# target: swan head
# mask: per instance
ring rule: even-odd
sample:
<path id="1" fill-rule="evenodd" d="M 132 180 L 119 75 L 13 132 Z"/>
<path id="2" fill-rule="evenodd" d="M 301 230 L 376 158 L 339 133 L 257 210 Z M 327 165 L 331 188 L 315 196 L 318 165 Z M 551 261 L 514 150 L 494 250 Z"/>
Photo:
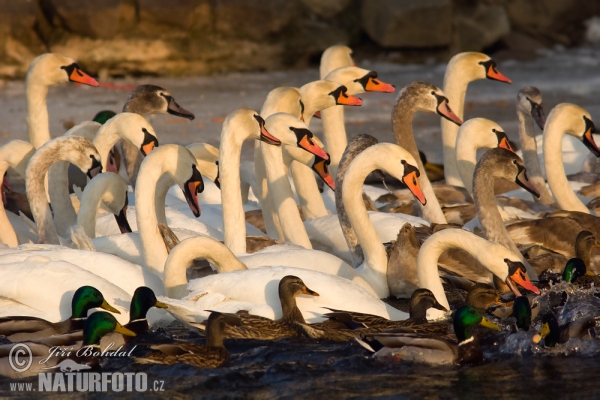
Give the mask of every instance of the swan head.
<path id="1" fill-rule="evenodd" d="M 408 103 L 414 111 L 422 111 L 435 113 L 459 126 L 464 122 L 451 110 L 448 99 L 444 94 L 442 90 L 431 84 L 425 82 L 417 81 L 409 84 L 403 88 L 398 97 L 393 111 L 393 115 L 404 112 L 404 106 Z"/>
<path id="2" fill-rule="evenodd" d="M 346 87 L 336 82 L 324 80 L 317 80 L 306 84 L 299 89 L 299 91 L 302 97 L 302 101 L 304 106 L 308 105 L 312 115 L 314 111 L 319 111 L 337 105 L 359 106 L 362 105 L 362 100 L 349 94 Z M 306 121 L 307 119 L 304 114 L 306 110 L 303 111 L 301 120 Z M 307 116 L 312 117 L 313 115 Z"/>
<path id="3" fill-rule="evenodd" d="M 426 205 L 427 201 L 424 194 L 421 189 L 419 183 L 418 177 L 420 176 L 420 172 L 417 167 L 413 164 L 411 164 L 404 159 L 402 159 L 401 162 L 404 171 L 403 171 L 401 180 L 407 187 L 411 192 L 421 203 L 421 204 Z"/>
<path id="4" fill-rule="evenodd" d="M 135 337 L 136 335 L 134 332 L 124 327 L 117 321 L 113 315 L 105 312 L 98 311 L 90 314 L 85 323 L 83 331 L 83 346 L 99 345 L 102 337 L 107 334 L 113 331 L 128 336 Z"/>
<path id="5" fill-rule="evenodd" d="M 116 115 L 106 122 L 101 129 L 110 129 L 120 132 L 128 138 L 140 151 L 145 157 L 156 147 L 158 147 L 159 143 L 155 131 L 149 122 L 142 116 L 136 113 L 124 112 Z"/>
<path id="6" fill-rule="evenodd" d="M 279 87 L 270 91 L 267 96 L 260 111 L 260 115 L 266 119 L 271 115 L 278 112 L 286 112 L 302 119 L 304 112 L 304 104 L 302 100 L 302 97 L 298 89 L 291 87 Z"/>
<path id="7" fill-rule="evenodd" d="M 72 297 L 71 308 L 72 311 L 71 318 L 86 318 L 88 314 L 88 311 L 94 308 L 101 308 L 114 313 L 120 314 L 120 311 L 109 305 L 100 291 L 94 287 L 90 286 L 82 286 L 76 290 Z"/>
<path id="8" fill-rule="evenodd" d="M 543 131 L 546 119 L 542 104 L 542 98 L 540 90 L 535 87 L 529 86 L 521 89 L 517 95 L 517 110 L 524 115 L 530 115 L 534 120 L 540 129 Z"/>
<path id="9" fill-rule="evenodd" d="M 515 285 L 515 283 L 524 288 L 533 292 L 534 293 L 539 295 L 540 293 L 539 289 L 529 280 L 525 266 L 519 261 L 513 261 L 508 258 L 505 258 L 504 261 L 508 267 L 508 276 L 505 281 L 507 285 L 516 296 L 521 296 L 521 294 Z"/>
<path id="10" fill-rule="evenodd" d="M 314 155 L 314 161 L 311 168 L 315 171 L 322 180 L 326 184 L 335 192 L 335 183 L 329 171 L 329 166 L 331 161 L 329 158 L 325 159 Z"/>
<path id="11" fill-rule="evenodd" d="M 134 293 L 130 307 L 130 320 L 132 321 L 138 319 L 146 319 L 146 315 L 149 309 L 153 307 L 167 309 L 168 307 L 166 304 L 159 301 L 158 300 L 153 290 L 145 286 L 141 286 L 136 289 Z"/>
<path id="12" fill-rule="evenodd" d="M 247 138 L 259 140 L 268 144 L 277 146 L 281 146 L 281 141 L 269 132 L 265 126 L 265 120 L 255 111 L 246 108 L 242 108 L 234 111 L 228 115 L 223 123 L 221 137 L 230 132 L 231 132 L 235 135 L 237 134 L 246 135 Z"/>
<path id="13" fill-rule="evenodd" d="M 466 140 L 466 143 L 472 144 L 475 147 L 483 147 L 490 148 L 499 147 L 514 152 L 510 144 L 507 136 L 503 129 L 496 122 L 483 118 L 473 118 L 464 122 L 459 129 L 458 136 L 462 138 L 457 140 Z"/>
<path id="14" fill-rule="evenodd" d="M 564 132 L 581 140 L 584 144 L 596 157 L 600 157 L 600 150 L 594 140 L 593 134 L 597 132 L 594 124 L 589 113 L 581 107 L 570 103 L 561 103 L 554 107 L 548 116 L 548 120 L 545 126 L 544 135 L 546 135 L 551 131 L 555 131 L 551 127 L 557 126 L 556 130 L 562 133 Z"/>
<path id="15" fill-rule="evenodd" d="M 312 133 L 308 128 L 305 123 L 293 115 L 285 113 L 277 113 L 270 116 L 266 119 L 265 126 L 268 131 L 285 145 L 296 146 L 301 148 L 318 157 L 328 160 L 329 156 L 323 148 L 322 144 Z"/>
<path id="16" fill-rule="evenodd" d="M 352 50 L 348 46 L 340 45 L 335 45 L 331 46 L 324 51 L 321 57 L 320 64 L 320 75 L 322 78 L 328 74 L 331 71 L 337 68 L 347 66 L 356 66 L 352 58 Z"/>
<path id="17" fill-rule="evenodd" d="M 349 94 L 356 94 L 364 92 L 376 92 L 391 93 L 395 91 L 395 86 L 384 82 L 379 79 L 377 72 L 364 69 L 353 66 L 347 66 L 338 68 L 330 72 L 324 79 L 330 81 L 336 82 L 346 87 Z"/>
<path id="18" fill-rule="evenodd" d="M 504 179 L 516 183 L 539 199 L 540 195 L 539 192 L 528 178 L 523 160 L 515 153 L 502 148 L 495 148 L 487 151 L 481 158 L 477 164 L 475 174 L 478 174 L 478 170 L 484 170 L 486 175 Z"/>
<path id="19" fill-rule="evenodd" d="M 187 146 L 186 147 L 195 157 L 199 170 L 203 176 L 208 178 L 214 182 L 219 187 L 219 173 L 218 164 L 219 150 L 215 147 L 206 143 L 194 143 Z"/>
<path id="20" fill-rule="evenodd" d="M 477 52 L 463 52 L 455 55 L 448 63 L 447 71 L 457 70 L 460 76 L 466 77 L 470 81 L 482 79 L 489 79 L 507 83 L 511 83 L 510 79 L 498 71 L 495 61 L 485 54 Z"/>
<path id="21" fill-rule="evenodd" d="M 204 187 L 203 181 L 200 173 L 197 168 L 195 162 L 191 167 L 191 175 L 189 179 L 184 182 L 183 187 L 183 192 L 189 207 L 192 212 L 196 218 L 200 216 L 201 212 L 200 207 L 198 201 L 198 193 L 203 191 Z"/>
<path id="22" fill-rule="evenodd" d="M 141 115 L 145 115 L 159 113 L 166 113 L 191 120 L 195 118 L 194 114 L 180 106 L 169 92 L 163 88 L 155 85 L 140 85 L 131 92 L 122 110 L 134 112 Z"/>
<path id="23" fill-rule="evenodd" d="M 107 172 L 105 173 L 96 175 L 89 183 L 84 192 L 91 190 L 97 190 L 102 191 L 102 201 L 114 216 L 121 232 L 122 233 L 128 233 L 132 232 L 127 219 L 126 214 L 128 203 L 128 184 L 121 176 L 113 172 Z"/>
<path id="24" fill-rule="evenodd" d="M 93 86 L 99 86 L 98 82 L 93 78 L 84 72 L 73 59 L 58 54 L 50 53 L 46 53 L 34 58 L 30 64 L 27 76 L 27 81 L 33 81 L 48 86 L 64 82 L 73 82 Z"/>

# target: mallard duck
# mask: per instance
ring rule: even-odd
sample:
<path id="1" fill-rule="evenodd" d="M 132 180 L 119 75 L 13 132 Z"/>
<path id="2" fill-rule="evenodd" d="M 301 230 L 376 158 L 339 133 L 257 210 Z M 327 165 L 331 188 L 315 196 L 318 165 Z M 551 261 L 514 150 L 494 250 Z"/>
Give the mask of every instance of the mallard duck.
<path id="1" fill-rule="evenodd" d="M 558 344 L 566 343 L 570 338 L 578 338 L 584 340 L 591 340 L 593 337 L 593 329 L 596 325 L 596 319 L 592 316 L 585 316 L 560 326 L 557 321 L 553 313 L 548 313 L 542 316 L 542 326 L 540 332 L 533 337 L 533 342 L 537 344 L 544 338 L 544 347 L 554 347 Z"/>
<path id="2" fill-rule="evenodd" d="M 62 334 L 83 329 L 89 310 L 98 307 L 119 314 L 119 311 L 107 303 L 102 294 L 99 290 L 91 286 L 82 286 L 74 293 L 71 304 L 71 316 L 65 320 L 57 323 L 53 323 L 40 318 L 21 316 L 12 316 L 0 318 L 0 334 L 5 336 L 13 342 L 28 340 L 35 340 L 54 335 Z"/>
<path id="3" fill-rule="evenodd" d="M 597 287 L 600 285 L 600 277 L 588 270 L 584 261 L 579 258 L 572 258 L 567 261 L 562 276 L 563 281 L 578 285 L 578 286 L 588 288 L 593 285 Z"/>
<path id="4" fill-rule="evenodd" d="M 403 359 L 409 361 L 420 362 L 432 364 L 449 364 L 468 365 L 477 364 L 483 362 L 483 356 L 477 339 L 471 332 L 476 325 L 481 325 L 494 330 L 500 330 L 500 327 L 487 319 L 476 309 L 470 306 L 464 306 L 455 311 L 453 318 L 454 330 L 459 343 L 446 338 L 430 335 L 407 333 L 379 333 L 371 337 L 385 347 L 375 353 L 374 357 L 380 359 Z M 364 346 L 373 351 L 372 347 L 363 342 Z"/>
<path id="5" fill-rule="evenodd" d="M 526 296 L 520 296 L 514 299 L 513 306 L 513 315 L 516 320 L 516 328 L 521 329 L 525 331 L 529 331 L 532 319 L 532 310 L 530 305 L 529 300 Z"/>
<path id="6" fill-rule="evenodd" d="M 234 326 L 229 325 L 225 327 L 224 336 L 228 338 L 251 339 L 271 340 L 299 336 L 301 333 L 298 328 L 297 323 L 305 323 L 304 317 L 297 306 L 295 297 L 300 294 L 305 294 L 313 296 L 319 296 L 318 293 L 308 288 L 300 278 L 291 275 L 287 275 L 282 278 L 279 283 L 279 297 L 282 309 L 282 317 L 277 320 L 272 320 L 261 316 L 250 314 L 244 310 L 240 311 L 236 314 L 241 320 L 241 324 Z M 202 324 L 195 324 L 191 324 L 202 329 Z"/>
<path id="7" fill-rule="evenodd" d="M 149 346 L 156 351 L 151 353 L 144 357 L 134 359 L 140 363 L 147 364 L 151 363 L 171 365 L 179 363 L 190 364 L 199 367 L 213 368 L 222 366 L 228 360 L 228 353 L 223 343 L 224 331 L 228 326 L 241 324 L 241 319 L 233 314 L 225 314 L 217 312 L 212 312 L 209 317 L 206 323 L 206 345 L 180 344 L 164 344 Z"/>
<path id="8" fill-rule="evenodd" d="M 106 349 L 101 348 L 100 342 L 103 336 L 113 331 L 130 336 L 135 336 L 135 333 L 125 328 L 117 321 L 113 315 L 105 312 L 94 312 L 86 319 L 83 329 L 83 341 L 79 349 L 75 350 L 79 337 L 72 334 L 58 335 L 34 341 L 22 342 L 30 349 L 32 358 L 31 367 L 25 371 L 19 372 L 12 368 L 10 357 L 14 344 L 0 346 L 0 374 L 13 378 L 21 378 L 35 375 L 46 370 L 51 373 L 55 368 L 62 368 L 66 365 L 74 366 L 76 362 L 78 368 L 87 370 L 98 366 L 100 359 L 101 352 Z"/>

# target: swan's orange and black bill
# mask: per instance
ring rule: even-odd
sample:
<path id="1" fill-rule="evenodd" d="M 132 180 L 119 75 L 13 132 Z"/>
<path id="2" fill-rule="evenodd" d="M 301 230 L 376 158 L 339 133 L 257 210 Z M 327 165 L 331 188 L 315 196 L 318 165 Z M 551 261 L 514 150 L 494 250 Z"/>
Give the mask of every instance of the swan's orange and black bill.
<path id="1" fill-rule="evenodd" d="M 185 109 L 178 104 L 173 97 L 164 93 L 160 93 L 166 100 L 168 104 L 167 111 L 169 114 L 192 120 L 195 118 L 195 115 L 189 111 Z"/>
<path id="2" fill-rule="evenodd" d="M 527 275 L 524 265 L 520 262 L 514 262 L 508 259 L 503 259 L 507 264 L 509 268 L 509 272 L 506 283 L 513 292 L 517 297 L 521 296 L 518 290 L 512 285 L 512 281 L 525 289 L 529 290 L 534 293 L 539 295 L 540 293 L 539 289 L 530 281 Z"/>
<path id="3" fill-rule="evenodd" d="M 455 123 L 456 125 L 461 126 L 463 122 L 451 109 L 448 103 L 448 99 L 443 96 L 440 96 L 434 93 L 438 100 L 437 113 L 444 118 L 450 121 Z"/>
<path id="4" fill-rule="evenodd" d="M 422 205 L 426 205 L 427 202 L 425 196 L 420 187 L 418 178 L 420 175 L 418 168 L 414 166 L 409 164 L 404 160 L 401 160 L 404 167 L 404 173 L 402 181 L 416 198 L 420 201 Z"/>
<path id="5" fill-rule="evenodd" d="M 522 165 L 518 165 L 518 174 L 515 179 L 515 182 L 520 186 L 529 192 L 537 198 L 540 198 L 540 193 L 530 180 L 528 179 L 525 167 Z"/>
<path id="6" fill-rule="evenodd" d="M 363 77 L 354 80 L 363 86 L 364 90 L 368 92 L 378 92 L 391 93 L 395 91 L 395 86 L 381 81 L 382 80 L 377 79 L 378 74 L 374 71 L 371 71 Z"/>
<path id="7" fill-rule="evenodd" d="M 92 163 L 91 167 L 87 171 L 86 175 L 91 179 L 102 172 L 102 166 L 100 162 L 92 155 L 90 155 L 91 160 L 92 158 Z"/>
<path id="8" fill-rule="evenodd" d="M 335 191 L 335 183 L 332 177 L 329 172 L 330 159 L 324 159 L 315 155 L 315 160 L 312 166 L 312 168 L 319 176 L 331 189 Z"/>
<path id="9" fill-rule="evenodd" d="M 155 136 L 148 132 L 147 128 L 142 128 L 142 130 L 144 134 L 144 139 L 142 144 L 140 148 L 140 150 L 144 156 L 147 156 L 154 148 L 159 146 L 158 140 Z"/>
<path id="10" fill-rule="evenodd" d="M 218 169 L 217 170 L 217 175 L 213 182 L 217 187 L 217 188 L 221 189 L 220 184 L 221 186 L 220 177 L 220 169 L 218 168 L 219 164 L 219 162 L 217 161 L 215 161 L 215 165 L 216 164 Z"/>
<path id="11" fill-rule="evenodd" d="M 265 126 L 265 122 L 263 118 L 255 113 L 254 117 L 257 121 L 259 125 L 260 129 L 260 135 L 259 140 L 265 143 L 270 145 L 281 146 L 281 141 L 270 133 L 267 130 Z"/>
<path id="12" fill-rule="evenodd" d="M 100 84 L 93 78 L 81 70 L 79 66 L 75 63 L 67 66 L 60 67 L 65 70 L 68 76 L 69 81 L 87 85 L 96 87 Z"/>
<path id="13" fill-rule="evenodd" d="M 483 61 L 479 63 L 485 68 L 486 72 L 486 78 L 503 82 L 511 84 L 512 82 L 510 79 L 501 73 L 497 70 L 495 61 L 491 59 L 484 62 Z"/>
<path id="14" fill-rule="evenodd" d="M 498 147 L 508 150 L 514 153 L 514 151 L 511 146 L 507 136 L 505 132 L 494 129 L 491 130 L 496 134 L 498 141 Z"/>
<path id="15" fill-rule="evenodd" d="M 348 94 L 346 86 L 340 86 L 335 90 L 328 94 L 334 98 L 337 105 L 357 106 L 361 106 L 363 103 L 361 99 Z"/>
<path id="16" fill-rule="evenodd" d="M 308 129 L 300 128 L 290 127 L 290 130 L 296 135 L 297 141 L 297 146 L 320 158 L 327 160 L 330 158 L 326 151 L 315 143 L 313 139 L 313 134 Z"/>
<path id="17" fill-rule="evenodd" d="M 590 119 L 585 116 L 583 116 L 585 123 L 585 131 L 582 140 L 586 146 L 596 157 L 600 157 L 600 150 L 594 140 L 593 135 L 596 132 L 594 123 Z"/>
<path id="18" fill-rule="evenodd" d="M 204 186 L 203 181 L 201 175 L 197 169 L 196 165 L 192 165 L 192 177 L 185 183 L 184 188 L 184 195 L 190 209 L 196 218 L 200 216 L 201 212 L 200 207 L 198 202 L 198 198 L 197 194 L 202 192 L 204 190 Z"/>
<path id="19" fill-rule="evenodd" d="M 132 232 L 132 230 L 128 222 L 126 214 L 127 206 L 127 200 L 125 206 L 121 209 L 121 210 L 119 214 L 115 214 L 115 218 L 121 233 L 123 234 Z M 127 199 L 127 195 L 126 198 Z"/>

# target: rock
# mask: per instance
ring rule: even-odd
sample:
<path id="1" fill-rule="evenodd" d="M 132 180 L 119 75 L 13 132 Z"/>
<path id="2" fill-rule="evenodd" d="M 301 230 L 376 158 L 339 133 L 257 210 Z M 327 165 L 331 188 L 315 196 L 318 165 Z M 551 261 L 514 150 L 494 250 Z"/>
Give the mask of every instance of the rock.
<path id="1" fill-rule="evenodd" d="M 478 3 L 476 6 L 462 12 L 455 14 L 455 43 L 453 43 L 453 48 L 456 52 L 467 51 L 480 51 L 490 46 L 500 40 L 510 32 L 510 23 L 506 12 L 502 6 Z"/>
<path id="2" fill-rule="evenodd" d="M 70 32 L 93 38 L 111 38 L 115 36 L 119 30 L 121 7 L 124 0 L 44 0 L 46 12 L 55 15 L 57 20 L 63 28 Z"/>
<path id="3" fill-rule="evenodd" d="M 298 8 L 299 3 L 287 0 L 216 0 L 214 7 L 214 22 L 215 32 L 224 36 L 257 41 L 264 41 L 271 35 L 281 32 L 291 21 L 294 17 L 298 18 L 299 13 Z"/>
<path id="4" fill-rule="evenodd" d="M 209 29 L 212 15 L 209 0 L 171 0 L 167 1 L 161 0 L 137 0 L 138 7 L 139 23 L 137 30 L 146 33 L 152 33 L 156 38 L 157 26 L 167 26 L 182 30 L 196 29 L 205 30 Z M 164 36 L 165 31 L 161 29 L 161 32 Z"/>
<path id="5" fill-rule="evenodd" d="M 371 39 L 381 46 L 386 47 L 398 47 L 421 48 L 444 46 L 449 45 L 451 41 L 452 25 L 452 4 L 450 0 L 405 0 L 401 1 L 391 0 L 362 0 L 362 26 Z"/>
<path id="6" fill-rule="evenodd" d="M 350 3 L 350 0 L 329 0 L 325 1 L 321 0 L 301 0 L 302 2 L 311 12 L 320 17 L 327 19 L 334 17 L 347 8 Z"/>

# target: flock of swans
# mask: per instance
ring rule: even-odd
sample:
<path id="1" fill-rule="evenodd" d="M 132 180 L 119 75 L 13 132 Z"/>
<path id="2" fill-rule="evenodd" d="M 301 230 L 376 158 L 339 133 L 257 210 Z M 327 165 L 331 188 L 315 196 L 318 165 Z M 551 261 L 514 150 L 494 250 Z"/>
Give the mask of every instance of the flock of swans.
<path id="1" fill-rule="evenodd" d="M 511 83 L 488 55 L 473 52 L 456 54 L 447 65 L 442 89 L 418 80 L 400 89 L 391 114 L 394 143 L 381 143 L 367 134 L 348 141 L 344 125 L 344 107 L 363 104 L 356 95 L 365 92 L 395 93 L 396 87 L 381 80 L 376 72 L 356 67 L 347 46 L 334 46 L 323 52 L 319 79 L 299 87 L 278 87 L 269 93 L 260 111 L 237 109 L 223 120 L 219 149 L 205 143 L 165 144 L 144 116 L 161 112 L 192 120 L 195 115 L 178 104 L 166 89 L 152 85 L 138 86 L 126 100 L 122 113 L 78 124 L 59 137 L 50 137 L 46 97 L 50 86 L 68 81 L 97 87 L 98 82 L 81 70 L 74 60 L 55 54 L 43 54 L 32 61 L 26 80 L 28 140 L 13 140 L 0 147 L 0 173 L 12 168 L 25 180 L 26 194 L 18 209 L 0 209 L 0 277 L 0 327 L 21 317 L 38 318 L 54 323 L 73 317 L 76 295 L 81 287 L 93 287 L 105 301 L 92 306 L 118 311 L 113 329 L 141 317 L 134 295 L 141 286 L 152 290 L 149 318 L 150 324 L 178 319 L 191 327 L 213 325 L 237 338 L 242 309 L 263 323 L 267 320 L 297 322 L 309 337 L 326 337 L 332 326 L 318 327 L 345 312 L 366 314 L 394 321 L 407 320 L 410 315 L 381 300 L 391 296 L 409 298 L 419 287 L 434 297 L 425 312 L 429 320 L 444 318 L 451 306 L 447 296 L 448 282 L 491 285 L 500 293 L 541 293 L 535 284 L 541 275 L 562 270 L 568 258 L 581 257 L 592 272 L 600 268 L 590 246 L 576 245 L 575 239 L 582 230 L 597 236 L 596 217 L 576 193 L 583 184 L 565 174 L 561 145 L 565 133 L 581 140 L 597 158 L 600 152 L 594 140 L 595 127 L 589 112 L 574 104 L 560 103 L 545 118 L 540 90 L 527 86 L 516 93 L 522 158 L 499 124 L 482 117 L 462 122 L 468 83 L 482 79 Z M 433 183 L 416 144 L 412 123 L 415 112 L 437 113 L 441 121 L 445 184 Z M 369 175 L 379 177 L 383 174 L 403 188 L 392 191 L 364 184 Z M 77 178 L 69 164 L 87 174 L 85 188 L 68 192 Z M 243 143 L 254 143 L 254 162 L 240 163 Z M 315 116 L 321 117 L 324 135 L 322 141 L 309 130 Z M 376 338 L 387 347 L 410 347 L 383 335 Z M 207 260 L 212 269 L 201 269 L 204 276 L 187 280 L 202 264 L 199 259 Z M 461 334 L 456 313 L 454 327 L 459 341 L 468 341 L 470 334 Z M 222 346 L 222 338 L 212 332 L 212 346 Z M 580 161 L 585 155 L 577 154 L 570 162 Z M 542 131 L 543 148 L 536 137 Z M 478 161 L 478 149 L 487 149 Z"/>

